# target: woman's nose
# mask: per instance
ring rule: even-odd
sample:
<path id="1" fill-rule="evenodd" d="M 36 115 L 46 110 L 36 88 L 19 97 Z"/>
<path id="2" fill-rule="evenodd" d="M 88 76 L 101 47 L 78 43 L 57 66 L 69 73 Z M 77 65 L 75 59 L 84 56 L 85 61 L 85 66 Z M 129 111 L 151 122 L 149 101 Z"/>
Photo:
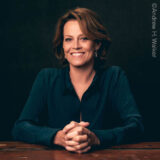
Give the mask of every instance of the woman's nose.
<path id="1" fill-rule="evenodd" d="M 81 46 L 79 40 L 75 40 L 73 43 L 73 47 L 74 49 L 78 49 L 82 47 Z"/>

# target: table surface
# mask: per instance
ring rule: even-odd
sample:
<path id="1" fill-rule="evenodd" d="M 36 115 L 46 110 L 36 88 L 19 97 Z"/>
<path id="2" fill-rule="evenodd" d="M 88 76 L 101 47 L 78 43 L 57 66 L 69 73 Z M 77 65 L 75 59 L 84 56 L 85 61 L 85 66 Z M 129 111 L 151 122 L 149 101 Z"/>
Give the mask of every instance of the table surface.
<path id="1" fill-rule="evenodd" d="M 160 160 L 160 142 L 146 142 L 134 144 L 115 146 L 104 150 L 100 150 L 87 153 L 83 154 L 72 153 L 65 150 L 54 150 L 49 148 L 45 146 L 39 145 L 30 144 L 19 142 L 0 142 L 0 160 L 83 160 L 134 160 Z"/>

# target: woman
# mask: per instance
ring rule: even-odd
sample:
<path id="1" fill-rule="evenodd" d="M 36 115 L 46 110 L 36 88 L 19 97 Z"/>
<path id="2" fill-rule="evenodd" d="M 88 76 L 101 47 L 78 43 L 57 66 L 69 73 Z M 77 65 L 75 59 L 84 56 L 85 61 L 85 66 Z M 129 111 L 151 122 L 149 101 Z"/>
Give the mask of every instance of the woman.
<path id="1" fill-rule="evenodd" d="M 85 8 L 77 8 L 67 12 L 66 14 L 59 19 L 54 40 L 54 50 L 57 57 L 63 64 L 67 66 L 62 69 L 55 69 L 51 68 L 42 70 L 38 75 L 35 81 L 28 99 L 22 112 L 13 129 L 13 135 L 14 139 L 31 143 L 36 143 L 51 146 L 63 146 L 66 150 L 78 153 L 83 153 L 88 151 L 92 148 L 105 148 L 112 145 L 116 145 L 124 143 L 129 143 L 135 141 L 143 132 L 143 126 L 141 121 L 141 117 L 137 109 L 134 99 L 130 90 L 126 76 L 124 72 L 121 68 L 114 66 L 103 69 L 102 66 L 106 56 L 108 47 L 110 43 L 110 39 L 104 27 L 95 12 Z"/>

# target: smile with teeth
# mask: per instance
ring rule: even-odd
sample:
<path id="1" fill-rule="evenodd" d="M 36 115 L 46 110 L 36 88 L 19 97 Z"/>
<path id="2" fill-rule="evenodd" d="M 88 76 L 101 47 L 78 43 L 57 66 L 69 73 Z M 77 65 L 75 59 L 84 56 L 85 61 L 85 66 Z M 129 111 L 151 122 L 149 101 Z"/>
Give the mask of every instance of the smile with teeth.
<path id="1" fill-rule="evenodd" d="M 80 56 L 84 54 L 84 52 L 74 52 L 70 54 L 73 56 Z"/>

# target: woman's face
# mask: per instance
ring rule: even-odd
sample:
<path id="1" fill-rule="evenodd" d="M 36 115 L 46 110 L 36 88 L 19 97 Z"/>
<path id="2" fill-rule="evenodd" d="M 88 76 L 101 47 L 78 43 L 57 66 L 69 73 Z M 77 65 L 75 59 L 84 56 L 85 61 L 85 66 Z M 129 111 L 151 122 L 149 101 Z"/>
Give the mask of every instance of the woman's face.
<path id="1" fill-rule="evenodd" d="M 65 23 L 67 24 L 64 25 L 63 36 L 63 46 L 65 57 L 69 63 L 70 67 L 82 67 L 90 65 L 94 66 L 94 52 L 99 49 L 99 46 L 93 41 L 88 39 L 82 32 L 80 28 L 79 24 L 77 20 L 71 20 Z"/>

